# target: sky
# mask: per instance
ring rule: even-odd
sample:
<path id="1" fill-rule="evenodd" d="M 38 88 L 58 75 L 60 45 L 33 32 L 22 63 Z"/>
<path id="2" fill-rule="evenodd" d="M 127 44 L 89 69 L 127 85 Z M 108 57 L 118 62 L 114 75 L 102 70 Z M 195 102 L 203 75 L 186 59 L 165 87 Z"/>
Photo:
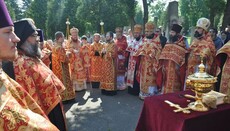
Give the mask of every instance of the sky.
<path id="1" fill-rule="evenodd" d="M 18 5 L 22 6 L 23 2 L 22 4 L 22 0 L 17 0 Z"/>

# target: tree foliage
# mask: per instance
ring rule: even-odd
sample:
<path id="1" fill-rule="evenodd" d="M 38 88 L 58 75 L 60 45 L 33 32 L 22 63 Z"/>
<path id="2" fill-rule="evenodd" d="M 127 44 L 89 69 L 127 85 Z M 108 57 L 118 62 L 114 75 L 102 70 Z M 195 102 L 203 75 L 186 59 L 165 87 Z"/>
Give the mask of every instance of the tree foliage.
<path id="1" fill-rule="evenodd" d="M 7 4 L 10 13 L 13 20 L 18 20 L 22 18 L 29 17 L 33 18 L 38 28 L 44 29 L 47 38 L 54 38 L 54 32 L 59 31 L 66 32 L 66 20 L 68 16 L 71 24 L 70 27 L 77 27 L 80 31 L 80 36 L 88 32 L 94 33 L 96 32 L 100 32 L 101 27 L 100 22 L 103 21 L 104 23 L 104 28 L 105 32 L 110 31 L 114 31 L 115 28 L 119 26 L 132 26 L 136 23 L 144 25 L 148 21 L 148 17 L 158 17 L 158 25 L 164 26 L 168 22 L 165 21 L 167 13 L 164 8 L 165 3 L 159 0 L 158 3 L 153 6 L 151 5 L 157 0 L 142 0 L 144 12 L 143 13 L 141 7 L 137 7 L 137 0 L 22 0 L 23 3 L 20 7 L 17 3 L 18 0 L 4 0 Z M 222 21 L 223 21 L 222 25 L 225 26 L 229 23 L 230 14 L 229 13 L 230 4 L 229 0 L 179 0 L 179 6 L 180 12 L 179 17 L 182 18 L 182 24 L 185 30 L 189 30 L 191 27 L 196 25 L 196 21 L 201 17 L 205 17 L 209 18 L 214 27 L 220 26 Z"/>
<path id="2" fill-rule="evenodd" d="M 20 10 L 18 3 L 17 5 L 17 1 L 13 0 L 5 0 L 5 2 L 6 4 L 12 19 L 13 20 L 15 21 L 20 19 L 24 17 L 22 17 L 22 13 L 21 8 Z"/>
<path id="3" fill-rule="evenodd" d="M 158 1 L 158 2 L 151 6 L 150 7 L 150 16 L 154 18 L 154 19 L 156 18 L 157 20 L 155 24 L 160 26 L 164 26 L 166 22 L 165 19 L 166 21 L 166 11 L 165 9 L 166 3 L 161 1 Z"/>
<path id="4" fill-rule="evenodd" d="M 209 18 L 211 23 L 211 27 L 217 27 L 217 26 L 219 22 L 219 20 L 217 19 L 218 21 L 215 21 L 215 17 L 218 17 L 222 15 L 224 10 L 224 8 L 223 8 L 226 3 L 225 4 L 225 0 L 204 0 L 205 4 L 205 6 L 206 4 L 209 12 Z"/>
<path id="5" fill-rule="evenodd" d="M 84 32 L 85 30 L 84 26 L 81 25 L 83 24 L 82 20 L 77 17 L 77 11 L 80 5 L 79 1 L 77 0 L 66 0 L 64 3 L 64 7 L 60 22 L 59 28 L 60 30 L 65 32 L 66 35 L 66 31 L 67 27 L 66 22 L 67 18 L 69 18 L 70 24 L 70 28 L 74 27 L 78 28 L 80 32 L 79 33 L 82 34 L 81 32 Z"/>
<path id="6" fill-rule="evenodd" d="M 13 20 L 17 19 L 16 18 L 16 16 L 12 6 L 10 0 L 5 0 L 6 5 L 8 9 L 10 15 Z"/>
<path id="7" fill-rule="evenodd" d="M 195 26 L 198 19 L 202 17 L 204 17 L 209 18 L 209 14 L 207 6 L 205 4 L 204 0 L 180 0 L 179 2 L 179 6 L 181 15 L 183 22 L 182 24 L 184 28 L 184 30 L 188 30 L 191 28 L 189 27 Z"/>
<path id="8" fill-rule="evenodd" d="M 24 12 L 28 11 L 27 10 L 30 6 L 33 0 L 22 0 L 23 4 L 22 7 L 22 11 Z"/>
<path id="9" fill-rule="evenodd" d="M 50 0 L 49 2 L 48 0 L 48 5 L 47 9 L 48 9 L 47 15 L 46 26 L 46 32 L 47 38 L 54 38 L 54 35 L 56 31 L 61 31 L 60 29 L 61 27 L 59 26 L 65 26 L 64 24 L 60 24 L 62 14 L 64 6 L 64 1 L 62 0 Z M 65 31 L 63 30 L 62 30 L 63 32 Z"/>
<path id="10" fill-rule="evenodd" d="M 109 0 L 111 1 L 105 0 L 93 0 L 95 1 L 89 0 L 82 0 L 81 2 L 82 4 L 78 11 L 77 16 L 79 18 L 83 20 L 86 28 L 87 33 L 88 32 L 99 32 L 100 34 L 100 22 L 103 21 L 104 23 L 104 28 L 106 32 L 109 31 L 114 31 L 115 27 L 120 26 L 125 26 L 129 25 L 129 19 L 125 7 L 127 7 L 123 5 L 120 0 Z"/>
<path id="11" fill-rule="evenodd" d="M 136 11 L 137 1 L 133 0 L 121 0 L 121 3 L 124 3 L 121 5 L 125 6 L 122 8 L 124 8 L 127 16 L 128 19 L 129 17 L 129 22 L 132 29 L 133 29 L 133 27 L 135 24 L 136 23 L 135 20 Z"/>
<path id="12" fill-rule="evenodd" d="M 230 0 L 227 0 L 227 4 L 226 2 L 224 13 L 223 20 L 221 27 L 223 31 L 229 23 L 230 25 Z"/>
<path id="13" fill-rule="evenodd" d="M 211 25 L 213 27 L 217 28 L 218 24 L 222 21 L 220 21 L 220 17 L 223 13 L 223 8 L 226 3 L 225 4 L 225 0 L 180 0 L 179 3 L 181 16 L 183 20 L 183 26 L 187 31 L 191 26 L 195 26 L 197 20 L 202 17 L 206 17 L 206 18 L 210 19 Z"/>
<path id="14" fill-rule="evenodd" d="M 34 0 L 31 4 L 29 8 L 27 10 L 25 14 L 25 17 L 30 18 L 32 18 L 34 21 L 38 29 L 39 28 L 43 30 L 46 30 L 46 28 L 45 24 L 44 24 L 47 18 L 47 0 Z"/>
<path id="15" fill-rule="evenodd" d="M 138 6 L 137 8 L 136 6 L 136 10 L 135 21 L 138 25 L 139 24 L 143 25 L 143 16 L 142 7 Z"/>

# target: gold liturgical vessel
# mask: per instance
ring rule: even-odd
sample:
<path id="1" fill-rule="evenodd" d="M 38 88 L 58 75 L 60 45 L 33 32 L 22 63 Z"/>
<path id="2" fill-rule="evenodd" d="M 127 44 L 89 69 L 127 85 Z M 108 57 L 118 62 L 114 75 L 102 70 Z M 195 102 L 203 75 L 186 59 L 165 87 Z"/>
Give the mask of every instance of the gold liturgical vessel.
<path id="1" fill-rule="evenodd" d="M 195 111 L 208 111 L 209 108 L 202 102 L 203 93 L 207 93 L 214 89 L 214 83 L 218 82 L 217 81 L 217 77 L 214 77 L 205 72 L 205 67 L 203 63 L 203 58 L 201 55 L 201 63 L 198 67 L 198 72 L 195 73 L 191 75 L 189 75 L 186 81 L 186 85 L 187 87 L 191 87 L 192 90 L 195 91 L 195 97 L 196 101 L 194 102 L 192 102 L 187 106 L 191 109 Z"/>

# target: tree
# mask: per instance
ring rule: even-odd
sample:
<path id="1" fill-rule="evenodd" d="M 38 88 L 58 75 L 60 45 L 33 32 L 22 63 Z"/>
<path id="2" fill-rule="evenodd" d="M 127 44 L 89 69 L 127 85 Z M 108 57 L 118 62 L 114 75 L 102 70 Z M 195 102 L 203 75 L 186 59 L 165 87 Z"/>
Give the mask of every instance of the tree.
<path id="1" fill-rule="evenodd" d="M 155 24 L 156 24 L 157 27 L 158 25 L 158 21 L 159 23 L 159 25 L 164 26 L 164 25 L 166 21 L 165 22 L 166 17 L 166 13 L 165 8 L 166 3 L 161 1 L 158 1 L 157 3 L 152 6 L 150 6 L 150 13 L 153 18 L 154 16 L 154 19 L 157 18 L 157 20 Z"/>
<path id="2" fill-rule="evenodd" d="M 104 5 L 103 1 L 95 0 L 96 1 L 86 0 L 82 0 L 82 4 L 78 11 L 77 16 L 78 18 L 84 21 L 85 25 L 82 26 L 87 26 L 91 25 L 92 26 L 92 30 L 90 31 L 96 32 L 94 31 L 99 32 L 100 32 L 100 26 L 99 24 L 101 20 L 105 21 L 106 20 L 102 19 L 100 11 L 100 7 L 102 8 L 102 5 Z M 100 4 L 101 6 L 99 6 Z"/>
<path id="3" fill-rule="evenodd" d="M 225 0 L 205 0 L 205 4 L 206 4 L 209 10 L 209 17 L 211 24 L 211 25 L 209 26 L 214 27 L 216 28 L 219 21 L 217 22 L 214 21 L 215 17 L 217 16 L 221 16 L 222 12 L 223 14 L 224 9 L 225 8 L 223 8 L 225 4 Z"/>
<path id="4" fill-rule="evenodd" d="M 147 0 L 143 0 L 143 7 L 144 11 L 143 24 L 147 23 L 148 19 L 148 5 Z"/>
<path id="5" fill-rule="evenodd" d="M 22 7 L 22 11 L 25 12 L 30 6 L 32 2 L 32 0 L 22 0 L 23 4 Z"/>
<path id="6" fill-rule="evenodd" d="M 14 11 L 10 0 L 5 0 L 6 5 L 10 15 L 13 20 L 17 20 L 16 19 L 15 11 Z"/>
<path id="7" fill-rule="evenodd" d="M 64 5 L 65 7 L 63 11 L 63 13 L 60 23 L 62 25 L 67 25 L 65 24 L 67 19 L 68 18 L 69 18 L 70 24 L 70 28 L 74 27 L 78 28 L 80 32 L 79 32 L 82 36 L 82 32 L 85 32 L 85 26 L 81 26 L 84 25 L 81 19 L 80 19 L 76 16 L 78 8 L 79 8 L 80 4 L 80 2 L 76 0 L 66 0 Z M 60 30 L 65 30 L 66 32 L 66 26 L 59 26 L 61 27 Z"/>
<path id="8" fill-rule="evenodd" d="M 48 5 L 47 7 L 48 11 L 47 13 L 46 28 L 47 29 L 45 33 L 46 33 L 48 39 L 52 38 L 50 39 L 54 38 L 54 35 L 56 31 L 60 31 L 65 32 L 65 30 L 60 30 L 61 28 L 64 29 L 64 28 L 60 26 L 64 26 L 65 28 L 65 24 L 60 24 L 61 18 L 63 12 L 64 4 L 63 0 L 50 0 L 49 2 L 48 0 Z"/>
<path id="9" fill-rule="evenodd" d="M 148 7 L 151 3 L 155 1 L 156 0 L 142 0 L 143 4 L 144 13 L 143 20 L 143 27 L 144 27 L 145 24 L 146 23 L 148 22 L 148 16 L 149 14 Z M 143 29 L 143 33 L 145 29 L 146 28 L 144 28 Z"/>
<path id="10" fill-rule="evenodd" d="M 222 30 L 224 30 L 227 25 L 230 24 L 230 0 L 227 0 L 226 6 L 225 7 L 223 20 L 222 25 Z"/>
<path id="11" fill-rule="evenodd" d="M 25 13 L 25 16 L 29 18 L 32 18 L 34 20 L 36 27 L 41 29 L 45 31 L 46 31 L 46 27 L 44 23 L 46 21 L 47 17 L 47 0 L 34 0 L 31 4 L 30 6 Z"/>
<path id="12" fill-rule="evenodd" d="M 135 24 L 136 23 L 134 17 L 135 19 L 135 16 L 136 12 L 135 12 L 137 4 L 137 1 L 133 0 L 121 0 L 121 3 L 124 3 L 121 5 L 124 5 L 125 12 L 126 12 L 129 19 L 130 24 L 131 26 L 131 28 L 132 30 Z"/>
<path id="13" fill-rule="evenodd" d="M 102 21 L 104 22 L 104 26 L 105 32 L 110 31 L 114 31 L 114 30 L 117 26 L 121 26 L 121 27 L 129 25 L 129 19 L 125 7 L 121 1 L 119 0 L 93 0 L 95 1 L 89 0 L 82 0 L 81 3 L 82 3 L 80 7 L 79 8 L 77 15 L 77 18 L 81 19 L 84 23 L 85 24 L 81 26 L 86 26 L 86 29 L 90 29 L 91 30 L 86 30 L 88 33 L 88 31 L 93 32 L 100 32 L 100 22 Z"/>
<path id="14" fill-rule="evenodd" d="M 195 26 L 198 19 L 202 17 L 210 18 L 209 17 L 209 12 L 207 7 L 204 2 L 204 0 L 180 0 L 179 3 L 180 13 L 183 20 L 182 24 L 184 29 L 185 31 L 186 29 L 186 31 L 190 29 L 190 27 Z"/>
<path id="15" fill-rule="evenodd" d="M 14 21 L 19 20 L 23 18 L 23 14 L 22 11 L 17 3 L 17 1 L 15 0 L 5 0 L 5 2 L 9 11 L 11 17 Z"/>
<path id="16" fill-rule="evenodd" d="M 143 13 L 141 7 L 136 7 L 136 11 L 135 20 L 136 23 L 143 25 Z"/>

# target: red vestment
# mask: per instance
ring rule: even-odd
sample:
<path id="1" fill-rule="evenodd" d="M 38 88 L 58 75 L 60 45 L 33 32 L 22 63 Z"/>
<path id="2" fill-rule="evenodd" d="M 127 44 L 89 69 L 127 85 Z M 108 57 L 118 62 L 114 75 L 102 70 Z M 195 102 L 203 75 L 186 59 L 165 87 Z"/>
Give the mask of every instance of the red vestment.
<path id="1" fill-rule="evenodd" d="M 117 87 L 116 82 L 117 84 L 116 75 L 116 69 L 117 65 L 116 61 L 117 57 L 117 47 L 114 42 L 110 42 L 112 43 L 107 43 L 104 45 L 104 49 L 106 52 L 107 53 L 103 55 L 102 64 L 101 63 L 102 68 L 101 71 L 103 75 L 102 77 L 101 75 L 101 83 L 100 88 L 109 91 L 115 91 Z"/>
<path id="2" fill-rule="evenodd" d="M 145 38 L 143 39 L 143 43 L 138 49 L 134 56 L 141 56 L 139 68 L 140 78 L 140 94 L 143 94 L 144 97 L 149 95 L 153 95 L 154 93 L 152 90 L 152 88 L 156 88 L 157 84 L 156 83 L 156 74 L 158 70 L 159 57 L 161 52 L 161 47 L 160 40 L 158 35 L 155 35 L 154 38 L 150 39 Z"/>
<path id="3" fill-rule="evenodd" d="M 215 61 L 215 57 L 216 51 L 215 46 L 212 39 L 208 33 L 207 35 L 200 39 L 198 39 L 194 38 L 193 42 L 191 43 L 190 52 L 188 59 L 188 63 L 187 70 L 186 74 L 187 76 L 192 74 L 199 70 L 197 68 L 201 61 L 200 59 L 200 55 L 203 54 L 204 59 L 205 63 L 204 63 L 206 67 L 206 72 L 211 75 L 215 75 L 215 68 L 216 70 Z"/>
<path id="4" fill-rule="evenodd" d="M 228 95 L 229 97 L 230 95 L 230 41 L 227 43 L 221 48 L 217 51 L 216 57 L 217 67 L 218 65 L 217 70 L 217 75 L 221 75 L 221 76 L 220 83 L 220 92 Z M 220 73 L 221 70 L 222 70 L 222 74 L 221 74 Z M 226 58 L 226 60 L 224 60 L 222 59 Z M 225 55 L 227 56 L 224 56 Z M 222 66 L 222 69 L 221 68 Z"/>
<path id="5" fill-rule="evenodd" d="M 66 89 L 61 93 L 62 101 L 71 100 L 71 99 L 75 99 L 75 91 L 72 85 L 73 84 L 70 78 L 69 66 L 68 57 L 67 57 L 65 49 L 61 46 L 59 45 L 55 45 L 57 46 L 53 47 L 52 54 L 52 70 L 55 75 L 59 78 L 64 85 Z"/>
<path id="6" fill-rule="evenodd" d="M 46 115 L 43 111 L 31 96 L 17 83 L 6 75 L 1 68 L 0 77 L 0 124 L 0 130 L 11 131 L 27 130 L 46 131 L 58 131 L 58 130 L 48 119 Z"/>
<path id="7" fill-rule="evenodd" d="M 125 63 L 127 59 L 126 55 L 125 51 L 126 53 L 126 48 L 128 47 L 127 40 L 125 36 L 123 36 L 119 39 L 116 39 L 115 42 L 116 46 L 117 44 L 118 52 L 118 73 L 120 73 L 124 74 L 126 70 L 125 65 Z"/>
<path id="8" fill-rule="evenodd" d="M 160 56 L 159 60 L 159 65 L 161 69 L 160 72 L 163 74 L 160 76 L 163 76 L 161 84 L 163 83 L 163 93 L 171 93 L 183 90 L 185 78 L 186 56 L 187 51 L 185 48 L 185 44 L 184 40 L 182 36 L 181 35 L 179 39 L 177 42 L 171 43 L 167 43 L 163 49 Z M 160 86 L 161 88 L 161 85 L 157 85 Z"/>
<path id="9" fill-rule="evenodd" d="M 87 44 L 83 44 L 81 48 L 80 49 L 80 57 L 82 60 L 83 67 L 85 68 L 87 82 L 90 82 L 91 81 L 90 76 L 91 73 L 90 72 L 91 63 L 90 52 L 90 46 L 87 42 Z"/>
<path id="10" fill-rule="evenodd" d="M 91 81 L 94 82 L 100 82 L 101 74 L 101 67 L 102 69 L 101 62 L 102 64 L 101 52 L 103 48 L 103 45 L 101 43 L 97 43 L 93 42 L 90 47 L 91 64 Z M 95 52 L 96 50 L 99 54 L 99 56 L 95 56 Z"/>
<path id="11" fill-rule="evenodd" d="M 19 54 L 19 55 L 15 61 L 14 60 L 14 65 L 15 79 L 18 83 L 24 87 L 27 92 L 31 95 L 46 114 L 48 115 L 53 108 L 61 101 L 60 93 L 62 93 L 63 92 L 65 88 L 61 81 L 56 77 L 53 73 L 40 59 L 29 57 L 25 55 L 21 54 Z"/>
<path id="12" fill-rule="evenodd" d="M 69 41 L 69 42 L 68 46 L 69 45 L 67 50 L 71 53 L 71 56 L 69 60 L 70 62 L 70 71 L 71 79 L 73 83 L 73 85 L 76 91 L 80 91 L 87 88 L 86 85 L 86 74 L 85 69 L 83 65 L 83 60 L 80 56 L 80 52 L 79 52 L 81 47 L 80 45 L 80 41 L 75 42 L 73 41 Z"/>

